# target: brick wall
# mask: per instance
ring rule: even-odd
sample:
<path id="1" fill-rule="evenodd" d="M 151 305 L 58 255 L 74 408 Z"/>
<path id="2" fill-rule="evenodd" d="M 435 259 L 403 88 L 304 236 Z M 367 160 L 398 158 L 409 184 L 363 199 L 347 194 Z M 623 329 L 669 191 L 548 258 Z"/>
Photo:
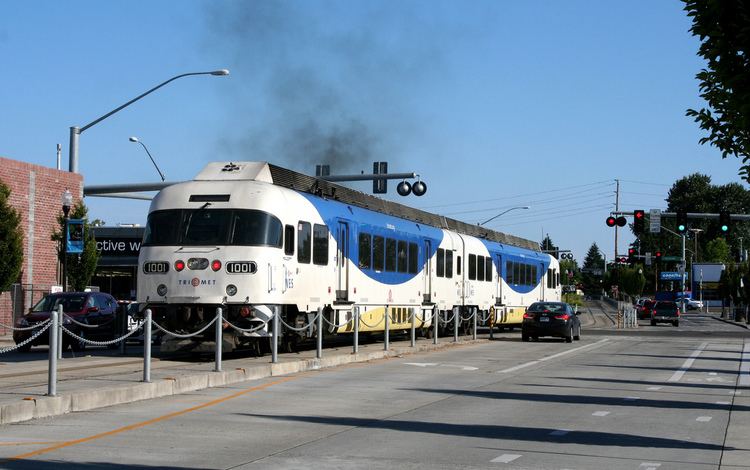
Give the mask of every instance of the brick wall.
<path id="1" fill-rule="evenodd" d="M 81 175 L 46 167 L 0 157 L 0 181 L 10 187 L 10 204 L 20 212 L 22 220 L 21 225 L 24 236 L 24 258 L 22 268 L 22 284 L 32 284 L 35 289 L 40 288 L 46 290 L 52 285 L 59 284 L 59 269 L 57 259 L 57 245 L 49 239 L 57 226 L 56 218 L 61 212 L 61 197 L 65 189 L 69 189 L 76 202 L 82 198 L 83 179 Z M 10 293 L 0 293 L 0 323 L 8 324 L 12 321 Z M 9 333 L 0 326 L 0 335 Z"/>

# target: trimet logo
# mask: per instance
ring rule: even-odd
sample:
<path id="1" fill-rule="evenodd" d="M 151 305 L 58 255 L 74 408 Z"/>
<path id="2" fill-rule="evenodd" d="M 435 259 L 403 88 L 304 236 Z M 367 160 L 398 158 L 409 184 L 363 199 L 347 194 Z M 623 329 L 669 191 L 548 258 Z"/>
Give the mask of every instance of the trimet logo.
<path id="1" fill-rule="evenodd" d="M 216 284 L 216 280 L 205 279 L 201 280 L 200 278 L 195 277 L 190 280 L 180 279 L 178 281 L 178 285 L 192 285 L 193 287 L 204 286 L 212 286 Z"/>

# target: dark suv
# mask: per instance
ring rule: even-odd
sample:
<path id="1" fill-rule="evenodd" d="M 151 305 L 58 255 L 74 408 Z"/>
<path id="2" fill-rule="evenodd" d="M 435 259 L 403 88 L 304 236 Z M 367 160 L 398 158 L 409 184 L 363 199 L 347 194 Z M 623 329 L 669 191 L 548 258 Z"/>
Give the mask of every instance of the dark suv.
<path id="1" fill-rule="evenodd" d="M 651 320 L 651 326 L 656 326 L 656 324 L 661 322 L 672 323 L 675 327 L 679 327 L 679 320 L 680 312 L 677 303 L 673 301 L 659 301 L 652 307 Z"/>
<path id="2" fill-rule="evenodd" d="M 64 314 L 63 319 L 63 326 L 73 333 L 83 338 L 101 341 L 113 340 L 119 331 L 116 319 L 118 306 L 116 299 L 109 294 L 96 292 L 66 292 L 49 294 L 44 297 L 16 322 L 16 327 L 27 327 L 44 322 L 50 317 L 50 312 L 58 309 L 58 305 L 62 305 Z M 70 347 L 76 352 L 85 349 L 85 343 L 77 340 L 63 331 L 63 349 Z M 20 349 L 27 352 L 33 345 L 46 345 L 49 341 L 49 335 L 47 331 Z M 18 344 L 32 336 L 36 330 L 13 331 L 14 341 Z M 77 324 L 98 325 L 94 327 L 85 327 Z"/>

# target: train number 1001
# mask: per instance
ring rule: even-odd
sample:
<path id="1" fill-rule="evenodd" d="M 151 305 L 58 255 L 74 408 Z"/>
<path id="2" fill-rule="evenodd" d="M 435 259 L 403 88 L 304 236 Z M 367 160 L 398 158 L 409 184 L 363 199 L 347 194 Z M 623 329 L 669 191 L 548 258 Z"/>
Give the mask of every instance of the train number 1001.
<path id="1" fill-rule="evenodd" d="M 226 267 L 226 272 L 230 274 L 254 274 L 257 270 L 257 266 L 255 262 L 251 261 L 235 261 L 231 262 L 227 262 Z"/>

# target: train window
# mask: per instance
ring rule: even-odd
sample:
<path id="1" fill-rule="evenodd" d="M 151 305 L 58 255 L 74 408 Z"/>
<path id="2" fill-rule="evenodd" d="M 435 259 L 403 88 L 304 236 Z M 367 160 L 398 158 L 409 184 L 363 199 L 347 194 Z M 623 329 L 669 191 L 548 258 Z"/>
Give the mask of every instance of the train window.
<path id="1" fill-rule="evenodd" d="M 396 272 L 396 240 L 387 237 L 386 242 L 386 254 L 385 258 L 386 264 L 386 271 Z"/>
<path id="2" fill-rule="evenodd" d="M 532 266 L 527 264 L 526 266 L 525 264 L 526 272 L 526 285 L 533 285 L 532 278 L 532 271 L 533 267 Z"/>
<path id="3" fill-rule="evenodd" d="M 364 269 L 369 269 L 372 267 L 371 260 L 372 256 L 371 251 L 371 235 L 367 233 L 359 233 L 359 243 L 358 247 L 359 251 L 359 268 Z"/>
<path id="4" fill-rule="evenodd" d="M 476 255 L 472 254 L 469 255 L 468 267 L 469 269 L 468 274 L 469 280 L 476 280 Z"/>
<path id="5" fill-rule="evenodd" d="M 295 231 L 293 225 L 286 225 L 284 232 L 284 250 L 285 254 L 290 256 L 294 254 L 294 235 Z"/>
<path id="6" fill-rule="evenodd" d="M 485 280 L 490 282 L 493 280 L 493 276 L 492 267 L 493 265 L 491 256 L 486 258 L 485 267 Z"/>
<path id="7" fill-rule="evenodd" d="M 373 266 L 374 270 L 379 271 L 384 271 L 384 248 L 385 244 L 384 241 L 384 237 L 380 236 L 374 236 L 373 243 Z"/>
<path id="8" fill-rule="evenodd" d="M 462 271 L 462 269 L 461 256 L 457 256 L 456 268 L 457 268 L 456 272 L 458 276 L 460 276 Z"/>
<path id="9" fill-rule="evenodd" d="M 314 224 L 313 229 L 313 263 L 317 265 L 328 265 L 328 247 L 329 243 L 328 236 L 329 235 L 328 228 L 324 225 Z"/>
<path id="10" fill-rule="evenodd" d="M 561 284 L 560 277 L 560 272 L 557 272 L 556 275 L 556 288 Z"/>
<path id="11" fill-rule="evenodd" d="M 179 237 L 179 232 L 181 217 L 181 210 L 167 210 L 165 211 L 156 211 L 149 214 L 145 231 L 143 245 L 168 245 L 177 244 Z"/>
<path id="12" fill-rule="evenodd" d="M 216 210 L 197 209 L 193 210 L 183 210 L 183 217 L 181 225 L 182 235 L 181 244 L 190 245 L 214 245 L 226 243 L 231 211 L 223 210 Z"/>
<path id="13" fill-rule="evenodd" d="M 450 250 L 446 250 L 445 257 L 445 277 L 448 278 L 452 278 L 453 274 L 453 252 Z"/>
<path id="14" fill-rule="evenodd" d="M 510 261 L 506 261 L 506 281 L 509 285 L 513 284 L 514 280 L 513 269 L 513 263 Z"/>
<path id="15" fill-rule="evenodd" d="M 297 259 L 299 263 L 310 263 L 311 259 L 312 244 L 311 229 L 311 224 L 308 222 L 298 221 L 298 242 Z"/>
<path id="16" fill-rule="evenodd" d="M 551 276 L 551 269 L 547 269 L 546 280 L 546 287 L 548 288 L 552 288 L 552 286 L 551 281 L 552 283 Z"/>
<path id="17" fill-rule="evenodd" d="M 419 266 L 418 259 L 419 249 L 417 243 L 409 243 L 408 250 L 409 248 L 408 261 L 408 272 L 412 274 L 417 273 L 419 269 L 418 264 Z"/>
<path id="18" fill-rule="evenodd" d="M 235 210 L 233 213 L 233 228 L 230 243 L 231 245 L 254 246 L 268 246 L 281 248 L 283 244 L 283 236 L 282 225 L 279 219 L 272 215 L 261 211 L 253 210 Z M 201 213 L 195 212 L 196 216 L 202 218 L 208 213 L 218 212 L 218 210 L 206 210 Z M 191 225 L 195 223 L 193 218 L 193 222 L 189 222 L 184 225 Z"/>
<path id="19" fill-rule="evenodd" d="M 445 269 L 445 250 L 438 247 L 437 254 L 437 258 L 436 277 L 444 277 Z"/>
<path id="20" fill-rule="evenodd" d="M 401 240 L 397 241 L 397 271 L 403 273 L 407 272 L 407 252 L 408 242 Z"/>
<path id="21" fill-rule="evenodd" d="M 521 263 L 515 262 L 514 263 L 513 268 L 514 282 L 516 285 L 523 284 L 523 280 L 522 273 L 521 269 L 522 267 Z"/>
<path id="22" fill-rule="evenodd" d="M 537 281 L 537 266 L 533 265 L 535 266 L 532 266 L 532 285 L 536 285 Z"/>
<path id="23" fill-rule="evenodd" d="M 484 281 L 485 279 L 485 257 L 481 256 L 477 256 L 476 260 L 477 266 L 476 265 L 477 268 L 476 273 L 478 282 L 479 281 Z"/>

